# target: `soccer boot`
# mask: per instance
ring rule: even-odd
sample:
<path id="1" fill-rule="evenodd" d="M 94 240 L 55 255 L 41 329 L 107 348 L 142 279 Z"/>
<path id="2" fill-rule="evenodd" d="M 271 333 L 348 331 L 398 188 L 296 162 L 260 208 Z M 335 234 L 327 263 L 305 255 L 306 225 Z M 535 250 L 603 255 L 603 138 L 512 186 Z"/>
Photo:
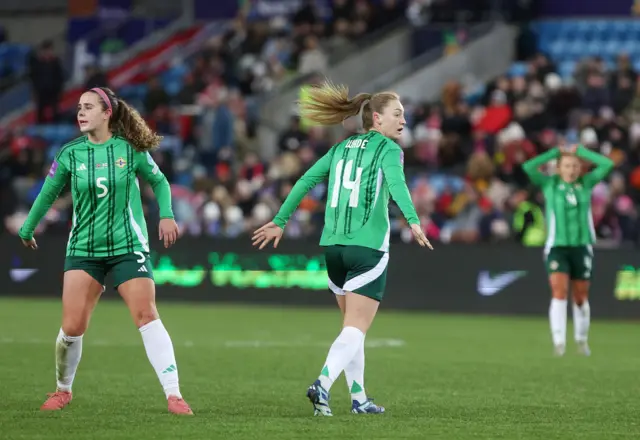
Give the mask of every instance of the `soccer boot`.
<path id="1" fill-rule="evenodd" d="M 314 416 L 333 416 L 332 412 L 329 406 L 329 398 L 330 400 L 329 392 L 324 389 L 321 385 L 319 380 L 317 380 L 307 389 L 307 396 L 313 405 L 314 409 Z"/>
<path id="2" fill-rule="evenodd" d="M 362 403 L 355 400 L 352 401 L 352 408 L 351 412 L 355 414 L 381 414 L 385 412 L 385 408 L 381 406 L 374 404 L 372 398 L 368 398 L 367 400 Z"/>

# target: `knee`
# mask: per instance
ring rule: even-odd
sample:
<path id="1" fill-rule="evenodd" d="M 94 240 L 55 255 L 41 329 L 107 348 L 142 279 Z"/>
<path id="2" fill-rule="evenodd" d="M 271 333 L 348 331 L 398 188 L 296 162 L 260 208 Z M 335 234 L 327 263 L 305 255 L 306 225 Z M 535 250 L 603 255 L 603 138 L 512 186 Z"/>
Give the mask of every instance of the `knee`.
<path id="1" fill-rule="evenodd" d="M 561 300 L 566 300 L 568 295 L 567 289 L 562 287 L 556 287 L 552 289 L 552 294 L 553 298 Z"/>
<path id="2" fill-rule="evenodd" d="M 132 311 L 132 315 L 134 320 L 135 325 L 139 328 L 155 320 L 159 319 L 159 315 L 154 304 L 149 306 Z"/>
<path id="3" fill-rule="evenodd" d="M 582 306 L 588 299 L 588 292 L 583 290 L 577 290 L 573 292 L 573 302 L 578 306 Z"/>
<path id="4" fill-rule="evenodd" d="M 68 318 L 64 317 L 61 328 L 65 335 L 73 337 L 77 336 L 81 336 L 86 332 L 88 325 L 88 321 L 80 317 L 76 317 Z"/>

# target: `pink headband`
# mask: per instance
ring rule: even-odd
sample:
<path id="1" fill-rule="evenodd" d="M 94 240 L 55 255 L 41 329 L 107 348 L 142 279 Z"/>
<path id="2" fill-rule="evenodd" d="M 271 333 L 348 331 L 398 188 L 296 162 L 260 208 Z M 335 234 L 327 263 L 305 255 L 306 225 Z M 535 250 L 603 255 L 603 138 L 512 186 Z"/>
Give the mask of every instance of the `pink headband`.
<path id="1" fill-rule="evenodd" d="M 101 88 L 97 87 L 91 89 L 91 91 L 96 92 L 103 100 L 108 107 L 108 108 L 113 114 L 112 106 L 110 100 L 107 95 Z"/>

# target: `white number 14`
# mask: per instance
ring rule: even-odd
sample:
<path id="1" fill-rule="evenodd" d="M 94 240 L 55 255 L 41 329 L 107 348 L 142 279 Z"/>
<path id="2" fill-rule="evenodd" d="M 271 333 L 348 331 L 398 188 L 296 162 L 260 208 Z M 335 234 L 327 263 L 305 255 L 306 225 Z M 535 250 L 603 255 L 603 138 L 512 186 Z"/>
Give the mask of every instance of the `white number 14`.
<path id="1" fill-rule="evenodd" d="M 349 160 L 344 167 L 344 159 L 342 159 L 336 164 L 335 177 L 332 194 L 331 203 L 330 207 L 335 208 L 338 206 L 341 188 L 344 188 L 351 191 L 349 201 L 349 207 L 354 208 L 358 206 L 359 202 L 359 196 L 361 179 L 363 168 L 359 167 L 356 170 L 356 176 L 354 180 L 351 180 L 351 176 L 353 167 L 353 160 Z"/>

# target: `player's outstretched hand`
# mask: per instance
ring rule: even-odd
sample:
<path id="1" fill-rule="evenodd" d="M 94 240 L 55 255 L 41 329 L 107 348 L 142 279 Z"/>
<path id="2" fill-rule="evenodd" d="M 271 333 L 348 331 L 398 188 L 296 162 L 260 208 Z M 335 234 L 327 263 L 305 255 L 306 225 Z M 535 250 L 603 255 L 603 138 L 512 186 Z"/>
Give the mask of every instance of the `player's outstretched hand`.
<path id="1" fill-rule="evenodd" d="M 422 247 L 427 247 L 431 250 L 433 250 L 433 247 L 425 235 L 420 224 L 412 224 L 411 229 L 416 240 Z"/>
<path id="2" fill-rule="evenodd" d="M 38 248 L 35 238 L 31 238 L 30 240 L 21 239 L 22 242 L 24 246 L 34 250 L 37 250 Z"/>
<path id="3" fill-rule="evenodd" d="M 173 245 L 176 241 L 179 235 L 179 228 L 177 224 L 174 219 L 165 218 L 160 220 L 159 225 L 159 239 L 164 241 L 165 248 L 168 248 Z"/>
<path id="4" fill-rule="evenodd" d="M 255 231 L 253 237 L 252 236 L 253 246 L 260 245 L 259 249 L 262 249 L 270 242 L 275 239 L 273 247 L 277 248 L 279 242 L 282 237 L 283 233 L 283 229 L 278 226 L 273 222 L 269 222 L 260 228 Z"/>

